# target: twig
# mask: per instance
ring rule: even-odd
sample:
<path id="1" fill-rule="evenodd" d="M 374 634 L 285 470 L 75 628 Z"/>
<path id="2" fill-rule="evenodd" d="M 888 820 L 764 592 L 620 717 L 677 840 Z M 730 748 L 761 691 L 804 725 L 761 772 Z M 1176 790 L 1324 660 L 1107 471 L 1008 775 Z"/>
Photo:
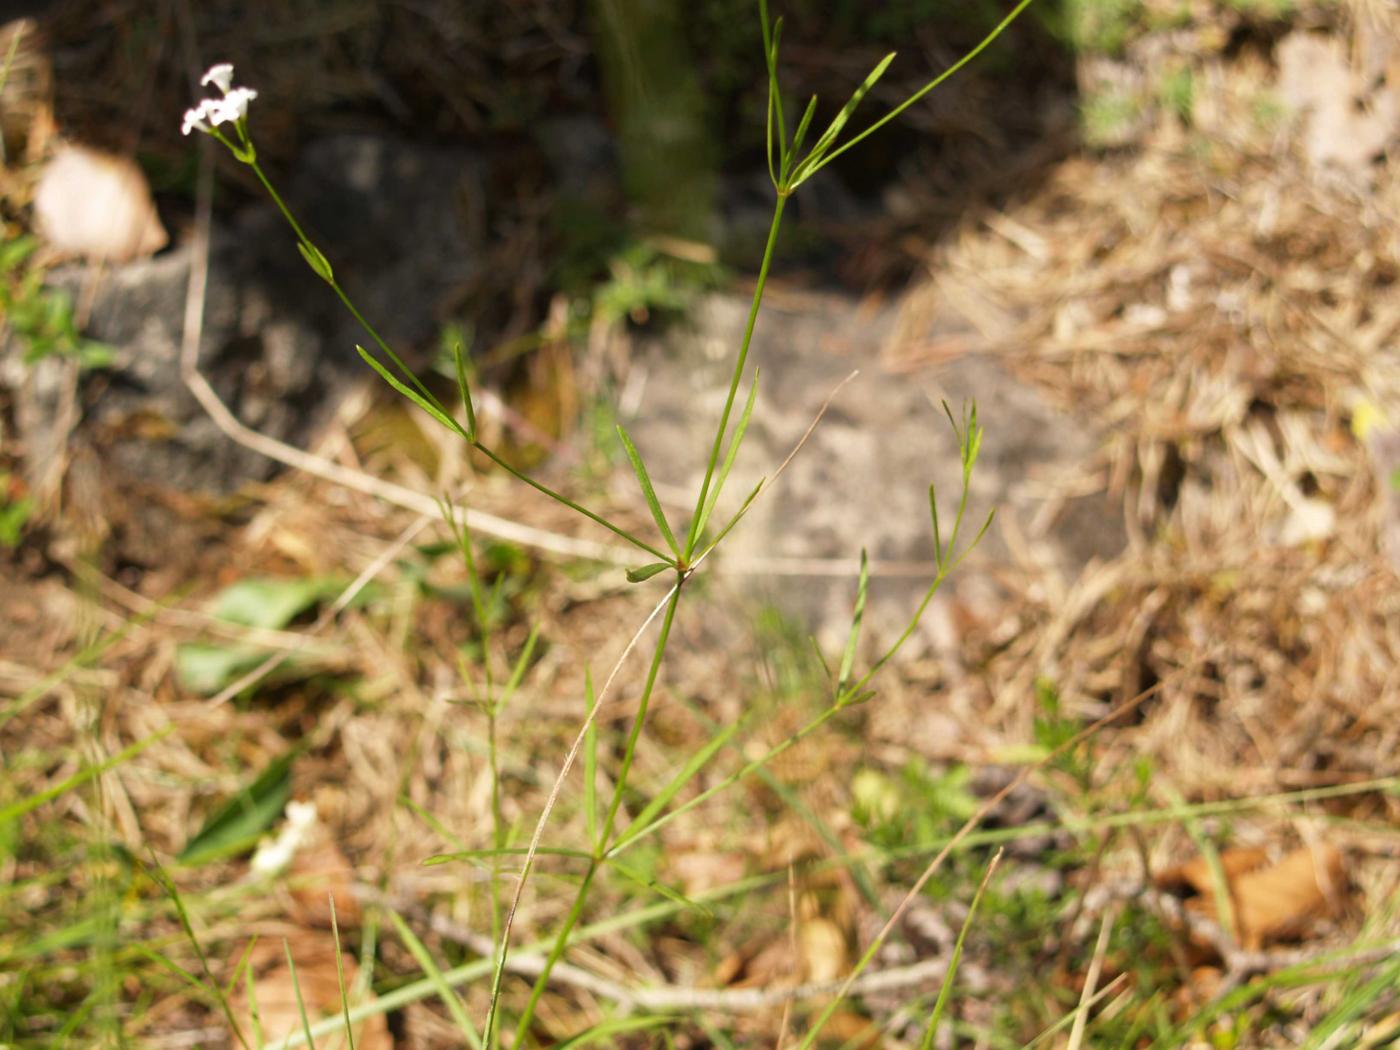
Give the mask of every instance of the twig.
<path id="1" fill-rule="evenodd" d="M 1117 919 L 1119 909 L 1115 907 L 1109 909 L 1103 916 L 1098 937 L 1079 1003 L 1076 1009 L 1075 1018 L 1067 1045 L 1066 1050 L 1078 1050 L 1082 1043 L 1087 1024 L 1090 1007 L 1101 975 L 1110 933 Z"/>
<path id="2" fill-rule="evenodd" d="M 503 967 L 510 961 L 509 943 L 516 914 L 546 825 L 589 729 L 596 719 L 611 688 L 622 667 L 650 625 L 668 604 L 681 586 L 679 579 L 656 605 L 630 639 L 617 659 L 577 734 L 560 770 L 551 787 L 544 807 L 534 829 L 504 923 L 499 948 L 485 951 L 487 957 L 494 957 L 497 950 Z"/>
<path id="3" fill-rule="evenodd" d="M 828 995 L 840 988 L 840 981 L 754 988 L 707 989 L 672 985 L 631 986 L 601 977 L 581 967 L 560 960 L 551 971 L 551 980 L 607 998 L 627 1008 L 650 1010 L 705 1009 L 733 1012 L 750 1012 L 800 1000 Z M 940 981 L 947 970 L 947 959 L 929 959 L 905 966 L 867 973 L 851 986 L 855 994 L 870 994 L 924 986 Z M 436 934 L 489 958 L 496 948 L 489 937 L 469 931 L 444 916 L 432 915 L 426 920 Z M 547 960 L 543 953 L 516 953 L 506 963 L 507 970 L 523 977 L 539 977 Z M 965 962 L 958 972 L 971 978 L 972 988 L 979 993 L 989 990 L 994 982 L 983 972 L 968 969 Z"/>
<path id="4" fill-rule="evenodd" d="M 439 512 L 438 503 L 431 497 L 299 449 L 246 426 L 235 417 L 199 370 L 198 359 L 207 289 L 212 201 L 212 168 L 207 141 L 202 141 L 196 212 L 180 354 L 180 374 L 187 387 L 218 428 L 234 442 L 284 465 L 424 515 L 436 516 Z M 630 564 L 636 560 L 634 553 L 617 546 L 561 535 L 476 510 L 464 511 L 473 531 L 548 553 L 616 564 Z"/>

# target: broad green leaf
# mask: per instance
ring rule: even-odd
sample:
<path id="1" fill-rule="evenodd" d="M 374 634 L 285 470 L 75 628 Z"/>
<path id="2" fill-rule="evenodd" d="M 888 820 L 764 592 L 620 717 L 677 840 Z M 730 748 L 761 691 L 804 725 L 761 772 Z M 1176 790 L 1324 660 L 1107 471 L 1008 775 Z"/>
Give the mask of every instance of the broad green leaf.
<path id="1" fill-rule="evenodd" d="M 616 428 L 621 439 L 628 458 L 637 477 L 647 504 L 662 535 L 673 553 L 679 557 L 680 550 L 657 497 L 642 458 L 624 427 L 619 423 Z"/>
<path id="2" fill-rule="evenodd" d="M 254 845 L 258 839 L 279 817 L 290 795 L 292 763 L 299 752 L 295 750 L 276 759 L 249 785 L 215 811 L 177 857 L 179 863 L 189 866 L 195 866 L 244 851 Z"/>
<path id="3" fill-rule="evenodd" d="M 228 645 L 198 642 L 177 645 L 175 657 L 175 674 L 183 689 L 208 696 L 217 693 L 258 665 L 267 656 L 266 652 L 252 647 L 234 644 Z"/>
<path id="4" fill-rule="evenodd" d="M 627 570 L 626 577 L 629 582 L 634 583 L 643 582 L 666 570 L 674 567 L 670 562 L 658 562 Z"/>
<path id="5" fill-rule="evenodd" d="M 219 593 L 209 606 L 209 612 L 220 619 L 245 626 L 269 629 L 280 629 L 301 613 L 326 596 L 335 593 L 339 586 L 337 581 L 325 578 L 280 579 L 276 578 L 251 578 L 236 582 Z"/>

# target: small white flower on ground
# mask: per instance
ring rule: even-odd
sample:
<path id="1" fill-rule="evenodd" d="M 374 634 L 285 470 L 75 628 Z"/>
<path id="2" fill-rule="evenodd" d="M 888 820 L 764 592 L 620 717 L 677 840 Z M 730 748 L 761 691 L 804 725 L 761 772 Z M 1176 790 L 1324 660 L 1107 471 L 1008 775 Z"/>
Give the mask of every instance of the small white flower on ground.
<path id="1" fill-rule="evenodd" d="M 317 820 L 316 804 L 293 801 L 286 806 L 286 823 L 276 838 L 260 845 L 251 862 L 252 872 L 266 877 L 280 872 L 290 864 L 296 852 L 308 840 Z"/>
<path id="2" fill-rule="evenodd" d="M 226 94 L 231 89 L 233 70 L 233 66 L 229 63 L 220 63 L 211 67 L 205 74 L 201 80 L 201 86 L 207 86 L 212 83 Z"/>

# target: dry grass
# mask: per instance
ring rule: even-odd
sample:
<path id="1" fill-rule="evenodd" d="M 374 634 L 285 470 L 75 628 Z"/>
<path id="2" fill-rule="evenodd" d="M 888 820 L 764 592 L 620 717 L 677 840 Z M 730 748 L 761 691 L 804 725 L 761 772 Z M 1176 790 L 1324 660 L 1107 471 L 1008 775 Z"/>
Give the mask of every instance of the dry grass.
<path id="1" fill-rule="evenodd" d="M 1094 414 L 1108 436 L 1094 482 L 1120 500 L 1131 543 L 1120 558 L 1064 581 L 1032 563 L 983 567 L 1010 596 L 999 621 L 966 625 L 963 665 L 895 667 L 869 716 L 786 755 L 773 784 L 749 783 L 664 834 L 657 871 L 695 896 L 763 871 L 772 884 L 706 916 L 670 918 L 641 937 L 612 931 L 569 956 L 594 976 L 626 984 L 767 988 L 833 976 L 898 901 L 904 869 L 878 866 L 873 902 L 854 867 L 806 874 L 790 899 L 786 869 L 864 847 L 847 787 L 856 768 L 896 769 L 911 757 L 983 766 L 1033 737 L 1035 680 L 1054 680 L 1066 718 L 1083 723 L 1155 685 L 1138 712 L 1095 738 L 1089 786 L 1052 772 L 999 822 L 1099 816 L 1126 805 L 1134 762 L 1151 763 L 1145 805 L 1217 801 L 1400 774 L 1400 582 L 1383 549 L 1385 495 L 1372 452 L 1351 432 L 1358 405 L 1400 406 L 1400 181 L 1390 160 L 1359 182 L 1319 176 L 1286 126 L 1261 111 L 1275 76 L 1262 56 L 1200 52 L 1191 124 L 1156 111 L 1125 149 L 1079 153 L 997 213 L 972 215 L 930 255 L 928 279 L 904 301 L 912 323 L 933 311 L 960 311 L 983 338 L 960 352 L 993 353 L 1075 411 Z M 492 924 L 484 876 L 470 865 L 420 866 L 425 856 L 492 845 L 485 720 L 456 660 L 473 636 L 455 565 L 412 554 L 383 574 L 378 599 L 341 615 L 315 642 L 312 674 L 301 674 L 218 708 L 180 692 L 171 674 L 176 645 L 211 629 L 198 600 L 236 578 L 360 572 L 410 519 L 320 482 L 289 476 L 248 495 L 257 512 L 235 529 L 195 507 L 182 510 L 212 540 L 137 594 L 82 567 L 82 559 L 18 554 L 0 564 L 0 691 L 19 698 L 103 631 L 126 631 L 94 661 L 63 676 L 0 726 L 6 771 L 0 805 L 32 796 L 125 746 L 169 730 L 139 757 L 23 818 L 0 875 L 9 887 L 0 959 L 40 934 L 73 929 L 100 890 L 125 900 L 120 942 L 160 944 L 188 964 L 173 916 L 147 881 L 122 882 L 97 847 L 118 842 L 139 856 L 173 857 L 212 808 L 289 747 L 303 744 L 292 793 L 313 801 L 369 900 L 390 900 L 447 957 Z M 610 576 L 553 572 L 530 563 L 503 569 L 512 585 L 501 651 L 515 653 L 534 623 L 546 645 L 501 723 L 505 821 L 526 834 L 582 715 L 583 667 L 604 671 L 651 603 Z M 709 727 L 758 711 L 754 739 L 781 740 L 817 687 L 780 637 L 758 640 L 717 611 L 684 619 L 636 774 L 644 790 L 659 783 Z M 1345 850 L 1352 905 L 1303 948 L 1396 937 L 1395 791 L 1233 814 L 1232 838 L 1272 848 L 1323 840 Z M 1095 839 L 1070 877 L 1038 867 L 1066 838 L 1033 837 L 1007 865 L 1076 899 L 1038 957 L 1078 998 L 1089 957 L 1127 973 L 1123 949 L 1093 951 L 1103 916 L 1194 847 L 1180 824 Z M 214 959 L 234 958 L 249 934 L 280 936 L 296 909 L 288 889 L 253 886 L 237 859 L 177 873 Z M 213 1014 L 174 979 L 153 975 L 116 1018 L 130 1036 L 170 1047 L 201 1031 L 206 1046 L 225 1038 Z M 1020 979 L 1002 955 L 969 945 L 967 1023 L 992 1025 Z M 568 860 L 547 861 L 524 898 L 516 940 L 527 943 L 560 922 Z M 326 453 L 420 485 L 422 465 L 365 446 L 377 408 L 326 439 Z M 565 982 L 540 1015 L 542 1030 L 562 1034 L 603 1019 L 612 1004 L 594 988 Z M 457 464 L 475 506 L 558 530 L 554 512 Z M 86 953 L 50 951 L 39 978 L 54 1009 L 80 1001 Z M 1330 1005 L 1326 988 L 1275 1001 L 1286 1017 L 1251 1046 L 1301 1032 Z M 483 106 L 460 85 L 491 80 L 474 68 L 423 88 L 469 129 Z M 436 1006 L 414 1004 L 397 1022 L 405 1046 L 454 1045 Z M 373 89 L 351 77 L 354 58 L 320 55 L 316 89 L 340 99 Z M 946 951 L 949 911 L 929 905 L 906 921 L 908 944 Z M 939 703 L 953 745 L 911 748 L 910 720 Z M 651 900 L 620 879 L 596 900 L 596 915 L 623 914 Z M 739 1046 L 773 1039 L 781 1005 L 729 1027 Z M 569 791 L 546 841 L 581 842 L 578 790 Z M 416 964 L 391 936 L 380 939 L 380 975 L 416 975 Z M 892 341 L 890 367 L 919 368 L 947 350 Z M 623 727 L 640 671 L 626 669 L 604 730 Z M 910 1000 L 899 988 L 863 1000 L 887 1024 Z M 464 993 L 472 1017 L 484 1016 L 483 981 Z M 1201 987 L 1186 974 L 1171 976 L 1186 1005 Z M 29 1017 L 35 1039 L 55 1030 L 52 1013 Z M 887 971 L 913 961 L 909 946 L 880 959 Z M 294 628 L 264 641 L 311 649 Z M 292 81 L 268 93 L 290 99 L 312 88 Z M 975 881 L 948 889 L 965 902 Z M 71 864 L 73 883 L 50 877 Z"/>

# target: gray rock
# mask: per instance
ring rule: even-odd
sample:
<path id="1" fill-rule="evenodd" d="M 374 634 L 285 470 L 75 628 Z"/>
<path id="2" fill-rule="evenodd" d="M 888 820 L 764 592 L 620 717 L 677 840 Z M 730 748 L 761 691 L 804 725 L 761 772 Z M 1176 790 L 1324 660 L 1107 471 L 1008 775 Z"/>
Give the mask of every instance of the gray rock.
<path id="1" fill-rule="evenodd" d="M 975 401 L 985 435 L 972 486 L 964 532 L 969 539 L 993 507 L 1031 537 L 1030 554 L 1049 568 L 1073 577 L 1093 556 L 1113 556 L 1125 543 L 1120 525 L 1102 503 L 1068 500 L 1054 525 L 1038 538 L 1030 523 L 1058 498 L 1055 482 L 1085 469 L 1098 450 L 1099 436 L 1088 421 L 1067 417 L 991 357 L 968 353 L 939 367 L 898 375 L 881 367 L 881 349 L 894 323 L 893 309 L 870 311 L 848 297 L 831 293 L 784 300 L 764 309 L 755 334 L 749 362 L 761 368 L 760 393 L 743 451 L 721 501 L 720 520 L 787 456 L 833 389 L 855 368 L 861 374 L 842 390 L 800 454 L 721 548 L 730 565 L 748 571 L 772 560 L 781 572 L 773 578 L 754 575 L 751 591 L 802 622 L 826 645 L 839 644 L 849 624 L 859 550 L 866 547 L 872 559 L 928 564 L 928 575 L 875 581 L 866 623 L 886 640 L 905 623 L 932 575 L 933 547 L 927 485 L 936 483 L 945 542 L 961 488 L 957 442 L 940 403 L 946 400 L 959 421 L 961 405 Z M 691 326 L 650 340 L 640 358 L 647 377 L 634 418 L 626 421 L 657 483 L 687 494 L 697 491 L 748 311 L 746 298 L 714 295 L 694 312 Z M 850 569 L 840 576 L 781 571 L 800 567 L 787 559 L 845 559 Z M 1011 556 L 1002 530 L 993 526 L 978 556 L 1003 562 Z"/>
<path id="2" fill-rule="evenodd" d="M 342 286 L 403 357 L 431 344 L 476 264 L 477 247 L 462 205 L 480 177 L 472 154 L 367 136 L 344 136 L 310 144 L 284 194 L 295 215 L 330 261 Z M 208 288 L 200 353 L 200 368 L 233 413 L 248 426 L 285 441 L 304 445 L 325 422 L 343 396 L 368 374 L 353 347 L 371 343 L 368 336 L 300 257 L 293 235 L 271 204 L 259 204 L 217 224 L 211 238 Z M 85 332 L 118 350 L 113 367 L 85 376 L 79 398 L 84 410 L 78 438 L 102 447 L 103 460 L 132 479 L 208 493 L 227 493 L 246 481 L 268 477 L 275 465 L 222 435 L 184 387 L 177 367 L 191 254 L 188 244 L 165 254 L 113 269 L 102 277 Z M 21 421 L 23 445 L 36 451 L 53 444 L 43 430 L 54 414 L 42 404 L 31 405 Z M 86 274 L 76 267 L 54 274 L 54 281 L 77 291 Z"/>

